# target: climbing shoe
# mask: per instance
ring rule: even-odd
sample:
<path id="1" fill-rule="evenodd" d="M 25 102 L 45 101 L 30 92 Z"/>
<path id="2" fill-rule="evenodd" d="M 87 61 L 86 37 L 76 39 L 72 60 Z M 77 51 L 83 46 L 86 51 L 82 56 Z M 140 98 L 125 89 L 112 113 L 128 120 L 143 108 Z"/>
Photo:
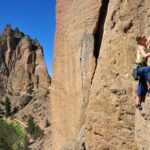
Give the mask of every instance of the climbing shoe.
<path id="1" fill-rule="evenodd" d="M 142 106 L 139 104 L 137 104 L 134 106 L 140 110 L 142 110 Z"/>

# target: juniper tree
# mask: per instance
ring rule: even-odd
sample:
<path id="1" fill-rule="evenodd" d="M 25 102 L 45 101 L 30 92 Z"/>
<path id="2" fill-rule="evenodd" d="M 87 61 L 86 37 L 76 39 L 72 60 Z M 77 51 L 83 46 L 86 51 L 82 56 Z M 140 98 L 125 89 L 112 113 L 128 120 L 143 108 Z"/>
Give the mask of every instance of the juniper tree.
<path id="1" fill-rule="evenodd" d="M 5 116 L 8 117 L 11 115 L 11 104 L 8 98 L 7 97 L 4 103 L 5 109 Z"/>

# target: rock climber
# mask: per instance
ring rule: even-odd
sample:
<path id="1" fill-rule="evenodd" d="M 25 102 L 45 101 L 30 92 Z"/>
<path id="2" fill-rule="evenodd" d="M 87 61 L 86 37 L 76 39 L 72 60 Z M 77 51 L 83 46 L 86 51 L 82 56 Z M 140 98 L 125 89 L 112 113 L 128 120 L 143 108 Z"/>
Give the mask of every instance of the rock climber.
<path id="1" fill-rule="evenodd" d="M 137 54 L 136 62 L 137 68 L 137 74 L 139 77 L 139 81 L 137 91 L 136 102 L 135 106 L 140 110 L 142 110 L 142 108 L 141 103 L 143 98 L 145 98 L 147 92 L 150 93 L 150 66 L 147 66 L 147 58 L 150 57 L 150 52 L 148 52 L 148 44 L 150 43 L 150 39 L 149 41 L 145 36 L 138 36 L 137 38 L 136 36 L 136 41 L 139 46 L 138 45 Z"/>

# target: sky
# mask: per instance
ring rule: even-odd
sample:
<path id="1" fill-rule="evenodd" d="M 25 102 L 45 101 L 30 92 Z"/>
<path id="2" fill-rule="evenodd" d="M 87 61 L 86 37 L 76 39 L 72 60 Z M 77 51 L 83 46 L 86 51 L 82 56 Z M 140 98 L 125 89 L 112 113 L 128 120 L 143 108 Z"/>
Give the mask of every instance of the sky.
<path id="1" fill-rule="evenodd" d="M 2 32 L 5 27 L 7 23 L 11 24 L 12 28 L 18 27 L 21 31 L 28 35 L 33 39 L 37 38 L 39 42 L 42 46 L 44 51 L 44 55 L 45 61 L 48 71 L 51 76 L 52 72 L 52 63 L 53 59 L 54 45 L 55 24 L 55 10 L 56 0 L 0 0 L 1 3 L 0 8 L 0 32 Z"/>

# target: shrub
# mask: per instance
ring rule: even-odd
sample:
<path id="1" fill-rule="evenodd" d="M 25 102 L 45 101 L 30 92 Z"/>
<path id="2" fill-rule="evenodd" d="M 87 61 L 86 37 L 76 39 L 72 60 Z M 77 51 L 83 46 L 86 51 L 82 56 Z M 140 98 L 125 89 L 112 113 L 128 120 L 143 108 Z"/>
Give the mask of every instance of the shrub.
<path id="1" fill-rule="evenodd" d="M 11 104 L 8 98 L 7 97 L 4 103 L 5 109 L 6 113 L 5 111 L 5 116 L 8 117 L 11 115 Z"/>
<path id="2" fill-rule="evenodd" d="M 0 150 L 12 150 L 10 146 L 7 141 L 8 140 L 4 137 L 0 137 Z"/>
<path id="3" fill-rule="evenodd" d="M 28 117 L 27 127 L 28 126 L 26 129 L 26 130 L 31 136 L 31 137 L 35 140 L 40 137 L 41 137 L 43 133 L 41 129 L 40 129 L 38 125 L 36 125 L 34 121 L 32 116 L 30 114 Z"/>
<path id="4" fill-rule="evenodd" d="M 11 123 L 9 122 L 8 124 L 7 120 L 1 119 L 0 120 L 0 150 L 27 150 L 28 145 L 26 144 L 25 146 L 24 141 L 27 140 L 24 133 L 23 132 L 20 126 L 17 122 L 11 122 Z M 27 144 L 27 141 L 26 142 Z"/>

